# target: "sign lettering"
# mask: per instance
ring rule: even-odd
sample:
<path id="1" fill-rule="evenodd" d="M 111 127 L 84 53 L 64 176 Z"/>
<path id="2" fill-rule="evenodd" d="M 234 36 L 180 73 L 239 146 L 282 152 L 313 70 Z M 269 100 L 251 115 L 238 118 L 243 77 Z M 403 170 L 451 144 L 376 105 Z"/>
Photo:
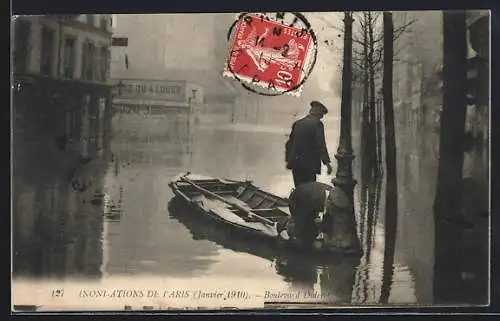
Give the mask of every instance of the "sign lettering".
<path id="1" fill-rule="evenodd" d="M 146 80 L 119 80 L 116 89 L 117 97 L 124 98 L 149 99 L 156 99 L 172 101 L 185 101 L 185 83 L 181 81 L 168 81 Z"/>

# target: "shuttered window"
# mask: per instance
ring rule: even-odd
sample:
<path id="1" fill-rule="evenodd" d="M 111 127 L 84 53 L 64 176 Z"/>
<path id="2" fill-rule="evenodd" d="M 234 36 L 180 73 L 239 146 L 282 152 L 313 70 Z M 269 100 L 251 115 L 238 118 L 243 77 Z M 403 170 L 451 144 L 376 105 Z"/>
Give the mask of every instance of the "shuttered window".
<path id="1" fill-rule="evenodd" d="M 31 25 L 29 21 L 23 20 L 18 18 L 15 23 L 15 28 L 14 51 L 14 70 L 18 72 L 23 72 L 27 71 L 28 67 L 30 49 L 29 44 L 29 39 L 31 32 Z"/>
<path id="2" fill-rule="evenodd" d="M 93 43 L 89 42 L 85 42 L 83 43 L 82 54 L 82 79 L 87 80 L 94 80 L 95 58 L 95 47 Z"/>
<path id="3" fill-rule="evenodd" d="M 41 42 L 40 65 L 40 74 L 52 76 L 53 72 L 54 56 L 53 58 L 54 50 L 55 34 L 54 30 L 44 26 L 42 28 Z"/>

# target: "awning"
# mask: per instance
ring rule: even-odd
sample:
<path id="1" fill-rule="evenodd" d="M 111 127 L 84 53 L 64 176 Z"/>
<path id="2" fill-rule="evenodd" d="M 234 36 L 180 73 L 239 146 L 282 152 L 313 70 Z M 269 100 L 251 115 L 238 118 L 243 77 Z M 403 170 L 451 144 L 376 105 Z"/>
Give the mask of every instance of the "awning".
<path id="1" fill-rule="evenodd" d="M 132 99 L 114 98 L 112 102 L 113 104 L 124 105 L 137 105 L 154 106 L 175 107 L 189 107 L 189 104 L 185 102 L 166 101 L 158 100 L 136 100 Z"/>

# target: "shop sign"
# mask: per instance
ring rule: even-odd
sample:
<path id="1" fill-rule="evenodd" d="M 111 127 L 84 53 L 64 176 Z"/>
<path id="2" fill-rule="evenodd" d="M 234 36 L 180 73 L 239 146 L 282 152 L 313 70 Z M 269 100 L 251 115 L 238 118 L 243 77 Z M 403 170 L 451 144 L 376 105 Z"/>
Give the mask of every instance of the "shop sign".
<path id="1" fill-rule="evenodd" d="M 123 79 L 117 81 L 116 90 L 116 98 L 127 98 L 138 99 L 155 100 L 178 101 L 186 101 L 185 92 L 185 81 L 171 81 L 149 80 L 143 80 Z"/>

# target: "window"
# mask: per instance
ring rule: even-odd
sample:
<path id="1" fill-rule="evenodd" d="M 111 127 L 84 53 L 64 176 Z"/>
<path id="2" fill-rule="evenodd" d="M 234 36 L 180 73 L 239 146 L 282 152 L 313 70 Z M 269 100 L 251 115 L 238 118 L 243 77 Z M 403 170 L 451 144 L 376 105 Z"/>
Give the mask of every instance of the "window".
<path id="1" fill-rule="evenodd" d="M 100 21 L 100 26 L 103 31 L 107 31 L 108 24 L 106 16 L 101 16 Z"/>
<path id="2" fill-rule="evenodd" d="M 68 37 L 65 39 L 64 46 L 64 65 L 63 74 L 65 78 L 73 78 L 74 73 L 75 59 L 75 39 L 72 37 Z"/>
<path id="3" fill-rule="evenodd" d="M 109 57 L 108 48 L 106 47 L 102 47 L 101 50 L 102 64 L 101 73 L 102 71 L 101 80 L 106 81 L 106 80 L 108 77 L 108 68 L 109 64 L 108 62 L 110 55 Z"/>
<path id="4" fill-rule="evenodd" d="M 109 55 L 107 47 L 102 47 L 100 48 L 96 48 L 95 65 L 94 76 L 94 80 L 102 81 L 106 81 L 108 72 L 108 59 Z"/>
<path id="5" fill-rule="evenodd" d="M 40 69 L 40 73 L 44 75 L 52 75 L 53 65 L 54 61 L 53 56 L 54 53 L 55 31 L 43 25 L 42 30 L 41 48 Z"/>
<path id="6" fill-rule="evenodd" d="M 102 65 L 103 67 L 102 60 L 101 52 L 100 48 L 96 48 L 95 55 L 95 64 L 94 75 L 94 79 L 100 81 L 102 80 Z"/>
<path id="7" fill-rule="evenodd" d="M 93 80 L 94 67 L 95 61 L 95 48 L 93 43 L 89 42 L 84 42 L 82 50 L 82 67 L 81 78 L 87 80 Z"/>
<path id="8" fill-rule="evenodd" d="M 86 79 L 86 74 L 89 62 L 88 51 L 88 43 L 83 43 L 82 48 L 82 52 L 81 71 L 81 77 L 82 79 Z"/>
<path id="9" fill-rule="evenodd" d="M 18 19 L 15 26 L 14 51 L 14 70 L 18 72 L 24 72 L 28 69 L 29 53 L 29 38 L 31 31 L 31 25 L 29 21 Z"/>
<path id="10" fill-rule="evenodd" d="M 95 26 L 95 22 L 94 15 L 90 14 L 87 14 L 86 17 L 87 23 L 90 25 Z"/>

